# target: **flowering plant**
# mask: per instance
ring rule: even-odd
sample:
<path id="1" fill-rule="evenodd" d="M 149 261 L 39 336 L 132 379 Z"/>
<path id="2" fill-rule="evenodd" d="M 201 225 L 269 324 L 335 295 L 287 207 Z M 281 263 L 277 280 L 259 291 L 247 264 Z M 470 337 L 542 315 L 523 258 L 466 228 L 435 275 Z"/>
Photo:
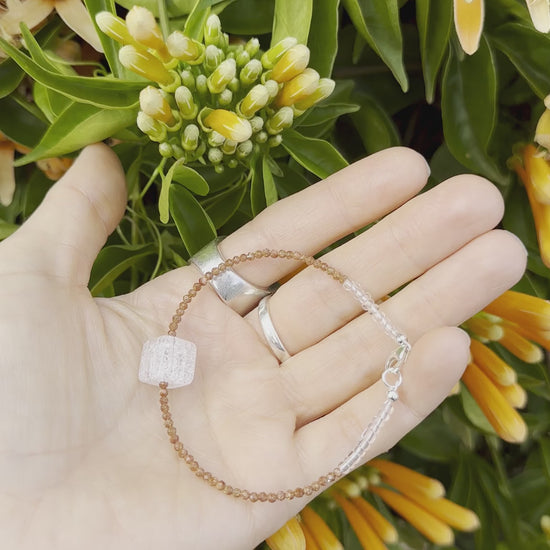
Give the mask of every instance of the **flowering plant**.
<path id="1" fill-rule="evenodd" d="M 0 4 L 0 239 L 6 238 L 26 220 L 82 147 L 102 139 L 112 146 L 126 170 L 129 192 L 127 214 L 96 260 L 88 287 L 96 297 L 126 293 L 161 273 L 185 264 L 189 257 L 218 234 L 229 233 L 274 202 L 338 170 L 351 161 L 390 146 L 404 144 L 421 151 L 430 161 L 433 186 L 452 175 L 471 170 L 496 182 L 507 203 L 503 226 L 520 237 L 529 251 L 528 271 L 520 283 L 462 325 L 472 338 L 471 361 L 455 394 L 383 459 L 374 460 L 332 487 L 265 543 L 271 548 L 427 548 L 454 544 L 458 548 L 548 548 L 550 544 L 550 382 L 545 352 L 550 349 L 550 142 L 550 0 L 212 0 L 84 0 L 8 0 Z"/>

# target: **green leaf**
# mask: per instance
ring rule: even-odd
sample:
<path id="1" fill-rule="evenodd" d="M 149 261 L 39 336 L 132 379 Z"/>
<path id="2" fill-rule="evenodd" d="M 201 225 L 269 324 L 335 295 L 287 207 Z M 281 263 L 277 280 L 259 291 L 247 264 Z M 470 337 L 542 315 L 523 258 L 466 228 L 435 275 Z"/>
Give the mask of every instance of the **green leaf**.
<path id="1" fill-rule="evenodd" d="M 28 154 L 16 161 L 15 165 L 20 166 L 44 158 L 60 156 L 73 152 L 89 144 L 104 140 L 120 129 L 134 123 L 136 116 L 136 110 L 131 109 L 107 110 L 84 104 L 74 103 L 68 107 L 48 129 L 38 145 Z"/>
<path id="2" fill-rule="evenodd" d="M 360 106 L 360 110 L 353 114 L 351 117 L 355 127 L 359 134 L 368 155 L 384 149 L 400 144 L 400 137 L 397 129 L 392 119 L 377 101 L 373 98 L 365 94 L 358 94 L 354 98 Z"/>
<path id="3" fill-rule="evenodd" d="M 326 141 L 318 139 L 305 137 L 296 131 L 291 129 L 284 130 L 282 145 L 297 162 L 309 171 L 323 179 L 347 166 L 347 162 L 343 157 L 331 144 Z"/>
<path id="4" fill-rule="evenodd" d="M 15 90 L 21 81 L 25 73 L 13 60 L 8 58 L 0 64 L 0 98 L 5 97 Z M 61 23 L 57 20 L 53 20 L 42 28 L 35 36 L 36 41 L 43 46 L 47 46 L 52 39 L 56 37 Z"/>
<path id="5" fill-rule="evenodd" d="M 277 189 L 275 183 L 268 156 L 263 156 L 262 163 L 262 170 L 264 190 L 266 205 L 269 206 L 277 201 L 278 199 Z"/>
<path id="6" fill-rule="evenodd" d="M 543 99 L 550 91 L 550 72 L 548 68 L 550 56 L 550 37 L 537 31 L 532 27 L 517 23 L 506 23 L 490 32 L 490 38 L 497 48 L 505 54 L 539 97 Z"/>
<path id="7" fill-rule="evenodd" d="M 399 20 L 398 0 L 343 0 L 344 5 L 356 29 L 371 47 L 375 51 L 391 70 L 404 92 L 408 90 L 408 81 L 403 62 L 403 42 Z"/>
<path id="8" fill-rule="evenodd" d="M 434 97 L 435 81 L 445 53 L 446 52 L 452 26 L 453 14 L 453 7 L 451 1 L 431 0 L 417 0 L 416 5 L 417 22 L 420 39 L 420 48 L 425 86 L 426 99 L 428 103 L 433 103 Z"/>
<path id="9" fill-rule="evenodd" d="M 328 122 L 346 114 L 354 113 L 360 109 L 360 105 L 353 103 L 325 103 L 323 102 L 311 109 L 296 121 L 295 127 L 303 127 L 314 126 Z"/>
<path id="10" fill-rule="evenodd" d="M 263 171 L 263 162 L 261 157 L 257 157 L 251 167 L 250 190 L 250 202 L 252 215 L 255 216 L 264 209 L 266 208 L 266 195 L 264 190 Z"/>
<path id="11" fill-rule="evenodd" d="M 112 109 L 118 109 L 130 107 L 137 104 L 139 91 L 144 87 L 144 82 L 126 81 L 116 80 L 112 78 L 95 77 L 63 76 L 45 69 L 0 37 L 0 45 L 28 75 L 45 86 L 67 96 L 76 101 Z"/>
<path id="12" fill-rule="evenodd" d="M 313 0 L 275 0 L 275 9 L 271 45 L 273 46 L 286 37 L 294 37 L 302 44 L 307 44 L 311 22 L 313 9 Z"/>
<path id="13" fill-rule="evenodd" d="M 218 194 L 210 199 L 203 205 L 208 215 L 217 229 L 226 224 L 232 217 L 238 209 L 246 193 L 247 187 L 240 183 Z"/>
<path id="14" fill-rule="evenodd" d="M 114 245 L 105 247 L 100 251 L 96 260 L 92 268 L 88 286 L 93 296 L 99 295 L 113 283 L 116 278 L 129 268 L 135 265 L 144 258 L 158 253 L 157 247 L 151 243 L 144 245 Z"/>
<path id="15" fill-rule="evenodd" d="M 487 434 L 495 435 L 496 433 L 494 429 L 489 422 L 473 397 L 465 386 L 463 386 L 460 391 L 460 395 L 465 415 L 472 424 L 474 426 L 483 432 Z"/>
<path id="16" fill-rule="evenodd" d="M 279 198 L 284 198 L 305 189 L 310 186 L 310 182 L 301 174 L 294 170 L 289 165 L 282 165 L 283 175 L 279 177 L 274 173 L 274 179 L 277 186 L 278 194 Z"/>
<path id="17" fill-rule="evenodd" d="M 5 239 L 15 232 L 19 227 L 19 225 L 6 222 L 4 220 L 0 219 L 0 240 L 4 240 Z"/>
<path id="18" fill-rule="evenodd" d="M 315 0 L 311 21 L 311 25 L 307 44 L 311 53 L 309 66 L 318 71 L 321 77 L 330 77 L 331 75 L 338 48 L 339 4 L 341 0 Z"/>
<path id="19" fill-rule="evenodd" d="M 38 118 L 31 108 L 26 107 L 25 103 L 18 100 L 12 95 L 4 98 L 0 99 L 0 130 L 13 141 L 32 149 L 38 142 L 46 130 L 47 126 L 44 120 Z"/>
<path id="20" fill-rule="evenodd" d="M 173 181 L 182 185 L 194 193 L 201 196 L 206 196 L 210 190 L 209 186 L 206 180 L 194 169 L 176 162 L 174 165 Z"/>
<path id="21" fill-rule="evenodd" d="M 126 76 L 127 72 L 125 67 L 121 64 L 118 55 L 121 45 L 101 31 L 97 25 L 95 18 L 96 14 L 102 11 L 106 11 L 116 15 L 116 8 L 114 0 L 83 0 L 90 15 L 104 51 L 109 67 L 114 76 L 118 78 Z"/>
<path id="22" fill-rule="evenodd" d="M 209 16 L 211 7 L 224 1 L 225 0 L 198 0 L 186 21 L 183 33 L 190 37 L 197 40 L 201 40 L 203 35 L 203 30 L 204 24 Z"/>
<path id="23" fill-rule="evenodd" d="M 67 97 L 54 91 L 49 89 L 37 82 L 35 82 L 33 88 L 33 98 L 35 103 L 44 114 L 50 123 L 53 123 L 58 117 L 68 106 L 72 101 Z"/>
<path id="24" fill-rule="evenodd" d="M 538 253 L 538 244 L 534 222 L 526 192 L 522 185 L 516 184 L 509 192 L 506 201 L 506 206 L 504 216 L 502 221 L 504 228 L 510 231 L 519 237 L 528 250 Z"/>
<path id="25" fill-rule="evenodd" d="M 171 185 L 169 191 L 170 213 L 176 224 L 177 229 L 188 252 L 192 255 L 202 248 L 206 244 L 216 237 L 216 233 L 214 225 L 208 215 L 191 193 L 184 187 L 180 185 Z"/>
<path id="26" fill-rule="evenodd" d="M 275 6 L 273 0 L 236 0 L 221 13 L 220 18 L 223 30 L 231 34 L 246 35 L 259 35 L 271 32 Z"/>
<path id="27" fill-rule="evenodd" d="M 444 135 L 449 149 L 459 162 L 473 171 L 480 173 L 496 182 L 506 179 L 492 158 L 488 155 L 487 148 L 495 126 L 496 114 L 496 71 L 492 53 L 485 39 L 482 38 L 478 52 L 471 56 L 466 56 L 461 62 L 456 53 L 451 50 L 444 73 L 442 85 L 442 112 Z"/>

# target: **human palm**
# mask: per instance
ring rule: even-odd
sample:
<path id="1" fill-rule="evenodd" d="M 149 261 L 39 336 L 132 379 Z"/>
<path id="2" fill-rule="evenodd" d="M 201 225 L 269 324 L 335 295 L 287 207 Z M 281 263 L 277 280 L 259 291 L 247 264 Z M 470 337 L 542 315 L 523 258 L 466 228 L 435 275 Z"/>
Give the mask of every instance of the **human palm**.
<path id="1" fill-rule="evenodd" d="M 143 342 L 164 333 L 180 298 L 200 275 L 193 266 L 170 272 L 124 297 L 93 300 L 86 286 L 92 262 L 106 238 L 120 220 L 125 202 L 123 179 L 117 161 L 105 146 L 89 147 L 24 227 L 0 245 L 0 375 L 0 529 L 9 549 L 151 548 L 163 545 L 167 548 L 244 550 L 252 548 L 303 507 L 308 497 L 277 503 L 247 503 L 219 493 L 193 475 L 167 442 L 158 406 L 158 391 L 137 381 L 137 368 Z M 181 440 L 204 469 L 234 486 L 255 491 L 277 491 L 305 485 L 334 468 L 352 448 L 385 396 L 378 378 L 392 343 L 339 285 L 310 267 L 285 283 L 271 300 L 271 316 L 292 357 L 280 366 L 264 342 L 255 310 L 243 318 L 221 302 L 210 287 L 201 291 L 184 316 L 177 333 L 198 345 L 197 371 L 192 385 L 170 392 L 171 406 Z M 431 411 L 447 395 L 468 360 L 468 338 L 455 327 L 520 278 L 526 255 L 517 240 L 506 232 L 490 231 L 502 214 L 501 196 L 490 184 L 473 176 L 460 176 L 407 203 L 366 232 L 329 253 L 326 261 L 362 284 L 377 299 L 413 281 L 381 306 L 414 344 L 395 411 L 366 459 L 387 449 Z M 390 212 L 415 195 L 428 178 L 425 165 L 415 153 L 400 148 L 376 155 L 299 194 L 277 204 L 221 243 L 226 256 L 263 248 L 297 249 L 309 255 Z M 238 267 L 240 274 L 259 286 L 271 284 L 298 267 L 292 262 L 266 259 Z"/>

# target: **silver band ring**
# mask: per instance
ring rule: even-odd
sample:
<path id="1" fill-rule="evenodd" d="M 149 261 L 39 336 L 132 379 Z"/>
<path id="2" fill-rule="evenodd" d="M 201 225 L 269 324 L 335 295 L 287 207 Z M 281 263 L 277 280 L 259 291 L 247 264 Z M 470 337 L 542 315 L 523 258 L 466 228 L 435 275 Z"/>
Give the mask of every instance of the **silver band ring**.
<path id="1" fill-rule="evenodd" d="M 231 269 L 227 269 L 209 281 L 211 285 L 221 299 L 235 311 L 241 315 L 245 314 L 252 310 L 262 298 L 267 296 L 273 293 L 277 287 L 277 285 L 267 288 L 260 288 L 246 281 Z M 218 237 L 209 243 L 189 259 L 189 262 L 193 264 L 204 274 L 211 271 L 225 261 L 225 259 L 220 252 L 218 246 L 223 239 L 222 237 Z"/>
<path id="2" fill-rule="evenodd" d="M 285 361 L 291 357 L 281 340 L 274 326 L 270 316 L 268 303 L 270 296 L 266 296 L 258 303 L 258 314 L 261 328 L 265 338 L 270 348 L 273 353 L 281 363 Z"/>

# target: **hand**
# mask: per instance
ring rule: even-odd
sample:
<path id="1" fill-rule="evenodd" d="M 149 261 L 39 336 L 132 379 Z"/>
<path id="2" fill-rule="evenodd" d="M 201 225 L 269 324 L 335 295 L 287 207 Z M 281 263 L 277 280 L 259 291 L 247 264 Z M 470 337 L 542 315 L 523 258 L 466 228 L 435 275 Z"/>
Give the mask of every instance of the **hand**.
<path id="1" fill-rule="evenodd" d="M 109 299 L 92 299 L 86 285 L 94 258 L 123 214 L 126 198 L 123 176 L 116 157 L 103 145 L 89 146 L 25 225 L 0 245 L 0 375 L 0 530 L 5 548 L 61 550 L 74 548 L 242 550 L 252 548 L 305 506 L 307 498 L 274 504 L 246 503 L 217 492 L 192 474 L 168 443 L 158 408 L 158 389 L 137 382 L 137 370 L 143 341 L 165 333 L 179 300 L 199 276 L 195 267 L 185 267 L 162 276 L 128 295 Z M 413 199 L 429 176 L 425 161 L 413 151 L 396 147 L 365 159 L 300 193 L 280 201 L 222 242 L 221 249 L 226 257 L 261 248 L 294 249 L 313 255 L 341 238 L 388 214 L 370 229 L 326 255 L 326 261 L 362 285 L 377 299 L 409 283 L 381 306 L 393 323 L 406 333 L 414 346 L 403 372 L 404 381 L 393 416 L 384 427 L 367 458 L 387 450 L 437 406 L 459 378 L 468 360 L 468 337 L 456 327 L 521 278 L 526 252 L 512 234 L 491 230 L 499 221 L 504 207 L 499 192 L 487 181 L 471 175 L 458 176 Z M 284 284 L 270 301 L 272 320 L 292 357 L 280 367 L 261 337 L 255 310 L 243 318 L 224 305 L 210 288 L 203 289 L 184 316 L 178 334 L 195 342 L 200 353 L 193 385 L 170 392 L 171 406 L 181 440 L 205 469 L 235 486 L 268 492 L 305 485 L 334 468 L 350 451 L 384 398 L 384 389 L 379 379 L 384 360 L 394 346 L 367 314 L 360 315 L 358 304 L 335 282 L 311 267 Z M 261 287 L 280 279 L 293 265 L 283 261 L 262 260 L 235 268 L 242 276 Z"/>

